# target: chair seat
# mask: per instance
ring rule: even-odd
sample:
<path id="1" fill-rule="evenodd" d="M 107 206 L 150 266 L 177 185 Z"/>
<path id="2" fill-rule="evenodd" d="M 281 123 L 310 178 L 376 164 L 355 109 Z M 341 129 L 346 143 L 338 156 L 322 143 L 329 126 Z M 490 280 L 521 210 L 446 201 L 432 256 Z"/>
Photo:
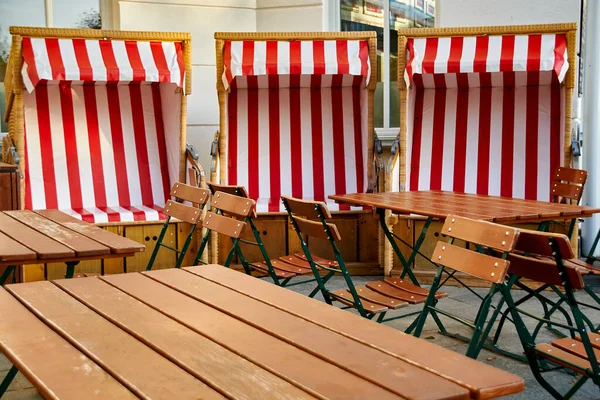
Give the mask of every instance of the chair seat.
<path id="1" fill-rule="evenodd" d="M 582 260 L 576 259 L 571 259 L 569 260 L 565 260 L 565 265 L 574 267 L 583 275 L 600 275 L 600 267 L 595 266 L 586 262 Z"/>
<path id="2" fill-rule="evenodd" d="M 411 304 L 421 304 L 425 302 L 428 296 L 421 295 L 407 291 L 390 284 L 385 281 L 377 281 L 375 282 L 370 282 L 366 284 L 366 287 L 372 290 L 385 296 L 394 298 L 400 300 L 404 301 Z"/>
<path id="3" fill-rule="evenodd" d="M 329 266 L 333 267 L 338 266 L 338 262 L 322 258 L 316 255 L 312 255 L 313 260 L 317 263 L 325 266 Z M 296 253 L 293 255 L 304 261 L 309 268 L 310 268 L 305 254 L 301 253 Z"/>
<path id="4" fill-rule="evenodd" d="M 541 356 L 556 364 L 580 373 L 586 376 L 586 370 L 592 368 L 584 346 L 579 335 L 576 339 L 566 338 L 558 339 L 549 344 L 540 344 L 535 347 L 536 352 Z M 597 360 L 600 359 L 600 335 L 593 333 L 589 333 L 588 336 L 592 345 Z"/>
<path id="5" fill-rule="evenodd" d="M 289 257 L 282 257 L 279 259 L 271 259 L 270 261 L 272 265 L 276 272 L 281 271 L 292 273 L 296 275 L 305 275 L 312 274 L 312 269 L 308 268 L 301 267 L 287 262 L 284 259 Z M 265 265 L 267 263 L 263 262 Z"/>
<path id="6" fill-rule="evenodd" d="M 403 307 L 408 306 L 407 302 L 383 295 L 377 292 L 373 291 L 366 287 L 362 286 L 356 286 L 355 288 L 361 300 L 365 300 L 370 302 L 379 304 L 394 310 Z"/>
<path id="7" fill-rule="evenodd" d="M 367 300 L 361 299 L 361 302 L 365 310 L 370 313 L 375 314 L 386 312 L 390 309 L 389 308 L 379 304 L 371 302 Z M 332 293 L 340 297 L 333 297 L 333 299 L 351 307 L 355 307 L 354 304 L 354 300 L 352 296 L 348 291 L 342 290 L 337 290 Z"/>
<path id="8" fill-rule="evenodd" d="M 126 222 L 143 221 L 149 222 L 156 221 L 163 221 L 167 218 L 163 211 L 163 206 L 155 205 L 150 206 L 140 205 L 135 206 L 123 207 L 118 206 L 108 207 L 88 207 L 81 209 L 61 209 L 59 210 L 74 217 L 90 223 Z"/>
<path id="9" fill-rule="evenodd" d="M 292 278 L 298 275 L 294 272 L 290 272 L 273 267 L 275 274 L 277 278 L 282 279 Z M 268 274 L 268 267 L 265 261 L 261 261 L 258 266 L 254 265 L 250 265 L 250 269 L 251 268 L 262 273 Z"/>
<path id="10" fill-rule="evenodd" d="M 407 282 L 399 278 L 393 277 L 395 278 L 386 278 L 385 282 L 397 288 L 405 291 L 423 296 L 428 296 L 430 290 L 415 285 L 409 282 Z M 448 296 L 446 292 L 437 292 L 435 296 L 436 299 L 444 298 Z"/>

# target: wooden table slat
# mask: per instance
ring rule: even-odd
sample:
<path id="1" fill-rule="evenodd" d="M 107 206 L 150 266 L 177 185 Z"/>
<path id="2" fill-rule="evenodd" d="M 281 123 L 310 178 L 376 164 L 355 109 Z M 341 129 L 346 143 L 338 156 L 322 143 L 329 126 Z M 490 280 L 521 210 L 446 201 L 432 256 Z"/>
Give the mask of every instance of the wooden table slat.
<path id="1" fill-rule="evenodd" d="M 109 248 L 97 242 L 52 221 L 32 211 L 24 210 L 22 211 L 6 211 L 5 214 L 36 230 L 62 244 L 74 250 L 77 256 L 94 256 L 112 253 Z"/>
<path id="2" fill-rule="evenodd" d="M 306 399 L 315 397 L 222 347 L 214 342 L 155 310 L 99 279 L 88 278 L 83 279 L 60 280 L 53 282 L 78 300 L 133 336 L 141 340 L 154 350 L 225 395 L 238 399 Z M 133 274 L 141 281 L 152 281 L 140 274 Z M 230 374 L 233 369 L 236 373 Z"/>
<path id="3" fill-rule="evenodd" d="M 75 252 L 71 249 L 41 233 L 14 219 L 4 213 L 0 212 L 0 231 L 29 248 L 37 253 L 39 259 L 45 260 L 49 259 L 75 257 Z"/>
<path id="4" fill-rule="evenodd" d="M 168 269 L 144 273 L 152 278 L 202 302 L 231 315 L 248 324 L 259 327 L 270 334 L 313 354 L 318 354 L 321 358 L 379 385 L 403 397 L 446 399 L 469 398 L 469 392 L 465 388 L 404 361 L 364 345 L 332 331 L 313 324 L 308 324 L 293 315 L 209 281 L 201 278 L 182 270 Z M 405 378 L 400 381 L 399 376 Z M 426 381 L 429 385 L 422 385 Z"/>
<path id="5" fill-rule="evenodd" d="M 110 248 L 111 252 L 119 254 L 124 253 L 130 253 L 144 251 L 145 246 L 132 240 L 115 234 L 91 224 L 84 222 L 58 210 L 37 210 L 36 213 L 56 223 L 96 241 Z"/>
<path id="6" fill-rule="evenodd" d="M 137 399 L 136 396 L 96 364 L 32 314 L 20 303 L 4 289 L 0 287 L 0 300 L 2 316 L 0 320 L 0 350 L 25 376 L 36 388 L 40 394 L 46 398 L 58 398 L 66 400 L 90 399 L 99 397 L 114 399 Z"/>
<path id="7" fill-rule="evenodd" d="M 5 234 L 0 231 L 0 262 L 4 261 L 33 260 L 36 259 L 37 255 L 34 251 L 14 240 Z"/>
<path id="8" fill-rule="evenodd" d="M 39 318 L 79 349 L 83 353 L 126 386 L 130 390 L 141 398 L 168 399 L 222 399 L 223 396 L 189 374 L 79 302 L 50 282 L 35 282 L 8 286 L 7 289 Z"/>
<path id="9" fill-rule="evenodd" d="M 289 290 L 283 290 L 273 285 L 217 265 L 183 268 L 187 271 L 215 283 L 244 294 L 255 300 L 263 302 L 349 337 L 418 366 L 459 384 L 472 392 L 474 398 L 486 399 L 510 394 L 523 390 L 524 384 L 523 379 L 508 372 L 503 371 L 432 343 L 411 336 L 384 325 L 374 323 L 335 307 L 325 307 L 320 303 L 302 295 Z"/>
<path id="10" fill-rule="evenodd" d="M 325 361 L 315 356 L 224 313 L 193 299 L 141 274 L 104 275 L 101 279 L 204 336 L 216 342 L 256 364 L 290 382 L 294 382 L 310 391 L 319 393 L 326 398 L 361 399 L 395 399 L 399 397 L 382 388 Z"/>

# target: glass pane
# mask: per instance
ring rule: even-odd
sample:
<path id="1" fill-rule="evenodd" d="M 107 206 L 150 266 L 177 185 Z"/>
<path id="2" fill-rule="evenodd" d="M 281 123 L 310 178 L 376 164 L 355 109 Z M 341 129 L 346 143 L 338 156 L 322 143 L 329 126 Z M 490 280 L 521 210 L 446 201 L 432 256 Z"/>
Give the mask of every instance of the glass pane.
<path id="1" fill-rule="evenodd" d="M 4 80 L 6 69 L 6 63 L 8 59 L 11 43 L 11 38 L 9 31 L 9 26 L 39 26 L 43 27 L 46 25 L 45 18 L 45 0 L 1 0 L 0 3 L 0 122 L 0 132 L 7 132 L 8 128 L 4 122 L 4 115 L 6 103 L 4 89 Z"/>
<path id="2" fill-rule="evenodd" d="M 379 0 L 341 0 L 341 31 L 373 31 L 377 32 L 377 42 L 378 46 L 377 57 L 377 62 L 380 69 L 383 64 L 383 53 L 384 49 L 383 36 L 384 17 L 383 2 Z M 374 100 L 374 127 L 384 127 L 383 114 L 383 83 L 381 80 L 383 75 L 381 69 L 378 72 L 378 80 Z"/>
<path id="3" fill-rule="evenodd" d="M 101 29 L 100 0 L 52 0 L 53 22 L 53 27 L 68 28 L 84 28 Z"/>

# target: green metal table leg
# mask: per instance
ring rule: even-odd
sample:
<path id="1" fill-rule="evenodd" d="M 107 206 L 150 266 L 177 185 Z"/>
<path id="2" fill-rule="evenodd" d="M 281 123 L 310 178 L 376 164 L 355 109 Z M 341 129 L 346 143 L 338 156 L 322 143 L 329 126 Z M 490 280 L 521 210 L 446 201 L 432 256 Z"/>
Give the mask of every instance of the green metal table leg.
<path id="1" fill-rule="evenodd" d="M 16 266 L 12 265 L 8 265 L 2 275 L 0 277 L 0 286 L 4 285 L 4 284 L 9 276 L 10 276 L 11 272 L 13 273 L 13 283 L 14 281 L 14 271 L 16 271 Z"/>
<path id="2" fill-rule="evenodd" d="M 6 391 L 17 374 L 18 373 L 18 369 L 14 366 L 13 365 L 0 385 L 0 398 L 3 396 Z"/>
<path id="3" fill-rule="evenodd" d="M 79 264 L 79 261 L 72 261 L 70 262 L 66 262 L 66 266 L 67 266 L 65 278 L 70 280 L 72 277 L 73 279 L 75 266 Z"/>

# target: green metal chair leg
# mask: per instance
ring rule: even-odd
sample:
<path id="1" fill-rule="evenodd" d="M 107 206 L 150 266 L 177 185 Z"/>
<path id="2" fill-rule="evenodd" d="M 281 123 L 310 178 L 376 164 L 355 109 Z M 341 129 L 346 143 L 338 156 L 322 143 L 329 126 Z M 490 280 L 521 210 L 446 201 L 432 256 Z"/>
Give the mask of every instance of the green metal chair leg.
<path id="1" fill-rule="evenodd" d="M 3 396 L 10 385 L 17 374 L 18 373 L 18 369 L 14 366 L 12 366 L 0 385 L 0 398 Z"/>
<path id="2" fill-rule="evenodd" d="M 176 263 L 175 268 L 180 268 L 192 239 L 194 233 L 197 226 L 193 225 L 186 239 L 178 256 Z"/>
<path id="3" fill-rule="evenodd" d="M 161 246 L 162 240 L 163 240 L 169 225 L 170 217 L 168 216 L 164 223 L 160 233 L 159 234 L 156 244 L 154 248 L 146 269 L 146 271 L 150 271 L 152 268 L 156 258 L 159 250 Z"/>
<path id="4" fill-rule="evenodd" d="M 8 265 L 2 275 L 0 277 L 0 286 L 4 285 L 4 284 L 12 272 L 13 274 L 13 282 L 14 280 L 14 274 L 16 270 L 16 266 L 12 265 Z"/>
<path id="5" fill-rule="evenodd" d="M 417 322 L 414 328 L 414 337 L 420 337 L 428 315 L 429 313 L 434 307 L 436 303 L 435 295 L 439 287 L 442 274 L 443 274 L 444 268 L 443 266 L 440 266 L 433 280 L 431 288 L 424 305 L 421 314 L 417 319 Z M 412 325 L 408 328 L 412 328 Z"/>
<path id="6" fill-rule="evenodd" d="M 211 231 L 207 230 L 204 235 L 193 263 L 195 265 L 199 265 L 201 262 L 202 264 L 201 260 L 202 256 L 210 238 Z"/>
<path id="7" fill-rule="evenodd" d="M 485 324 L 491 305 L 494 294 L 497 292 L 496 285 L 492 285 L 488 294 L 479 309 L 477 317 L 475 321 L 475 329 L 467 350 L 466 355 L 471 358 L 476 359 L 480 352 L 486 339 L 486 338 L 483 334 L 485 331 Z"/>
<path id="8" fill-rule="evenodd" d="M 79 261 L 72 261 L 70 262 L 66 262 L 66 266 L 67 266 L 65 278 L 68 279 L 69 279 L 73 278 L 74 274 L 75 266 L 79 264 Z"/>

